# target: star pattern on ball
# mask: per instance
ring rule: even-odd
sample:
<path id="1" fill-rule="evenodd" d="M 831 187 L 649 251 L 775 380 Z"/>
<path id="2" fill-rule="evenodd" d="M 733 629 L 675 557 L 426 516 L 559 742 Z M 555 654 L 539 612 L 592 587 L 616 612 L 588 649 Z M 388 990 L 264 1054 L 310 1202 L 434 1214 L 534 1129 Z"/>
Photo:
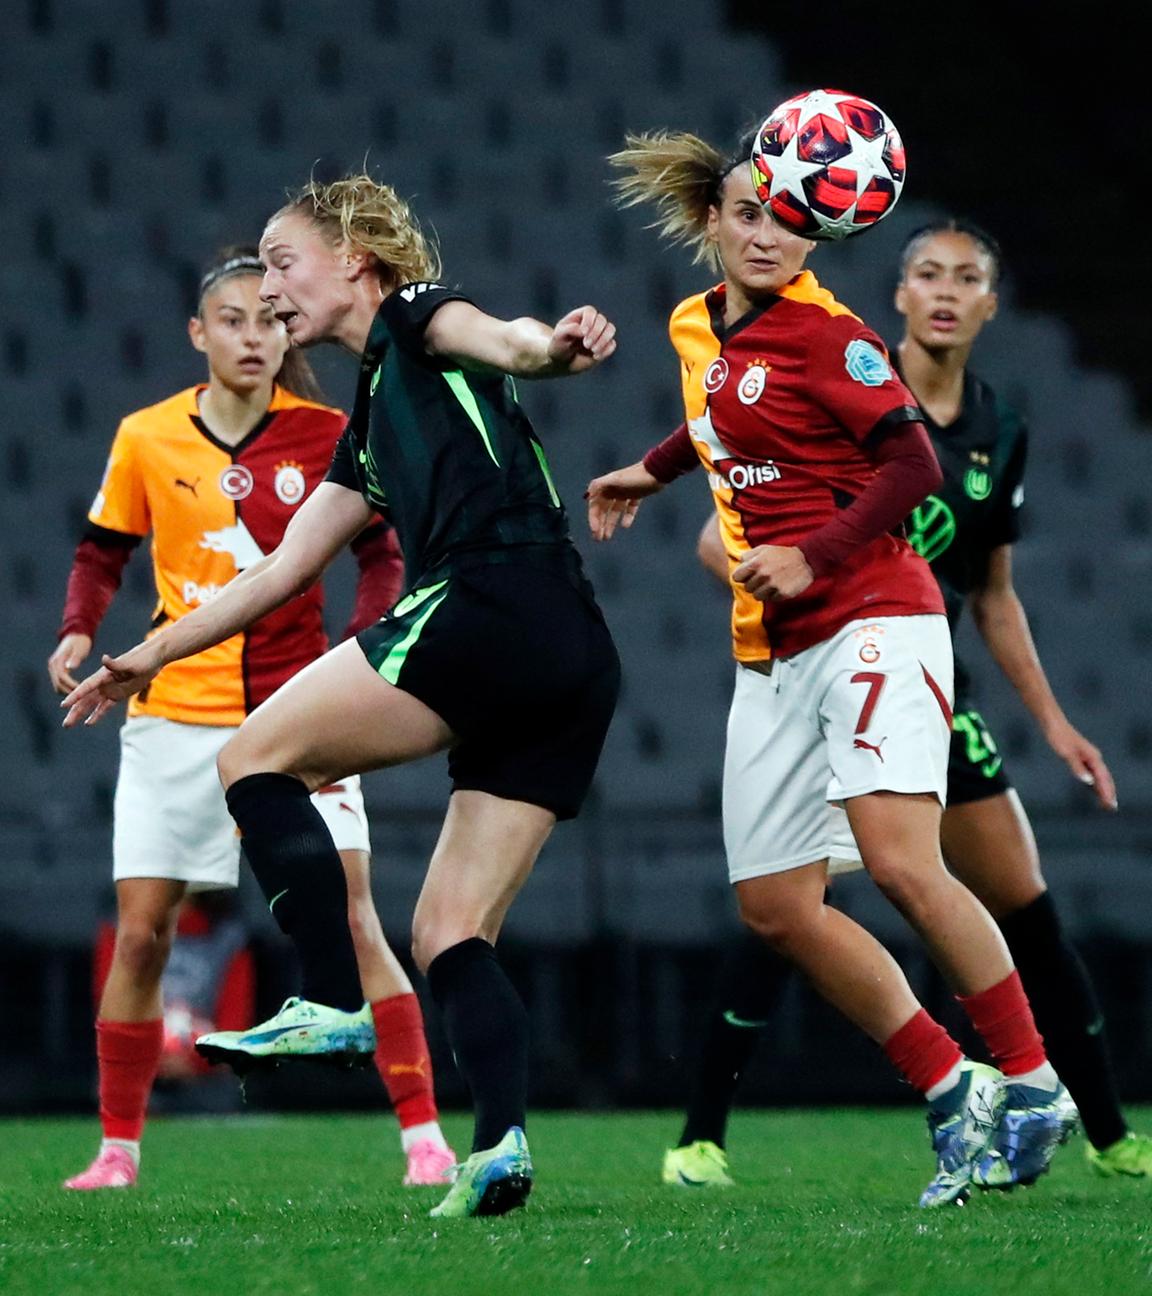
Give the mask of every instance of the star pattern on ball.
<path id="1" fill-rule="evenodd" d="M 845 102 L 854 100 L 856 96 L 821 90 L 814 90 L 796 101 L 799 111 L 796 127 L 797 135 L 803 129 L 804 125 L 814 117 L 821 115 L 838 120 L 842 118 L 838 106 Z"/>
<path id="2" fill-rule="evenodd" d="M 890 174 L 884 153 L 888 143 L 887 133 L 882 133 L 870 140 L 849 127 L 848 134 L 853 147 L 849 158 L 856 174 L 857 196 L 860 196 L 877 176 L 886 176 Z"/>
<path id="3" fill-rule="evenodd" d="M 799 136 L 798 132 L 792 135 L 782 153 L 776 158 L 764 156 L 764 163 L 771 169 L 771 185 L 769 195 L 769 201 L 783 191 L 787 190 L 807 204 L 802 182 L 809 176 L 824 169 L 823 164 L 803 161 L 798 155 Z"/>

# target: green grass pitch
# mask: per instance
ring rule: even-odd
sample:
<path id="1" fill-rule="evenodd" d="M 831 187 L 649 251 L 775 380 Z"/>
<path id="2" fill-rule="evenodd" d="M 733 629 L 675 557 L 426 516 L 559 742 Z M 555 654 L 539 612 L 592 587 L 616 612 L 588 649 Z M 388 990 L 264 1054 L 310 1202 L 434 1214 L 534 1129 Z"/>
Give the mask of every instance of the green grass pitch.
<path id="1" fill-rule="evenodd" d="M 37 1120 L 0 1122 L 0 1291 L 7 1296 L 135 1296 L 139 1293 L 399 1294 L 403 1296 L 649 1296 L 855 1296 L 966 1296 L 970 1293 L 1152 1294 L 1152 1182 L 1108 1182 L 1091 1176 L 1078 1139 L 1061 1152 L 1050 1175 L 1034 1189 L 976 1197 L 964 1207 L 924 1213 L 914 1203 L 931 1167 L 923 1121 L 915 1109 L 743 1112 L 734 1119 L 729 1148 L 740 1187 L 721 1193 L 662 1188 L 657 1181 L 660 1156 L 677 1127 L 675 1114 L 536 1114 L 529 1130 L 538 1179 L 527 1210 L 498 1220 L 432 1221 L 426 1215 L 439 1190 L 401 1188 L 402 1167 L 391 1117 L 333 1116 L 155 1120 L 146 1133 L 144 1174 L 136 1190 L 92 1194 L 64 1193 L 58 1182 L 84 1165 L 97 1140 L 94 1120 Z M 448 1134 L 466 1151 L 467 1122 L 449 1115 Z M 1152 1110 L 1136 1114 L 1141 1128 L 1152 1126 Z"/>

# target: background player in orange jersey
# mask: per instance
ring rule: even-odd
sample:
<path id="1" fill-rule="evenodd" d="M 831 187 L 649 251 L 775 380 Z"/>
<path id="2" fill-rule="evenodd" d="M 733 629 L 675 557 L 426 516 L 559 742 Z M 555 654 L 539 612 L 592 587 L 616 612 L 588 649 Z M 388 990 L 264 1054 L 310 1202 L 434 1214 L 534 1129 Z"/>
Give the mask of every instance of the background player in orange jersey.
<path id="1" fill-rule="evenodd" d="M 982 638 L 1032 714 L 1045 738 L 1075 777 L 1091 786 L 1102 809 L 1117 808 L 1113 779 L 1100 753 L 1069 721 L 1052 691 L 1033 644 L 1028 619 L 1013 584 L 1012 557 L 1023 493 L 1026 432 L 1018 414 L 967 367 L 981 329 L 995 316 L 1001 267 L 998 245 L 986 232 L 965 221 L 943 220 L 913 232 L 903 249 L 896 303 L 906 327 L 897 349 L 900 373 L 919 403 L 944 472 L 945 482 L 907 522 L 912 545 L 929 561 L 943 591 L 954 633 L 967 602 Z M 1102 1014 L 1088 972 L 1066 934 L 1045 883 L 1030 823 L 970 689 L 968 672 L 958 659 L 946 808 L 941 827 L 944 856 L 953 872 L 981 899 L 1000 925 L 1036 1015 L 1048 1052 L 1078 1107 L 1090 1164 L 1101 1175 L 1152 1179 L 1152 1139 L 1129 1129 L 1118 1098 Z M 763 943 L 739 941 L 721 973 L 722 999 L 709 1021 L 680 1148 L 712 1144 L 693 1153 L 705 1168 L 721 1164 L 724 1129 L 739 1073 L 755 1047 L 756 1031 L 738 1023 L 760 1023 L 771 1013 L 782 966 Z M 729 568 L 714 516 L 702 529 L 698 553 L 706 566 L 727 586 Z M 686 1158 L 672 1150 L 669 1171 Z"/>
<path id="2" fill-rule="evenodd" d="M 1004 941 L 987 911 L 944 867 L 938 839 L 951 726 L 952 652 L 942 598 L 925 562 L 895 533 L 909 511 L 940 483 L 940 471 L 913 398 L 893 372 L 878 338 L 802 269 L 813 244 L 777 226 L 756 199 L 743 146 L 729 159 L 691 135 L 637 136 L 614 158 L 622 202 L 655 201 L 663 230 L 723 271 L 723 283 L 680 304 L 672 315 L 671 337 L 680 357 L 687 426 L 643 462 L 590 483 L 590 523 L 599 539 L 633 518 L 637 501 L 680 472 L 690 445 L 708 470 L 731 572 L 736 686 L 729 722 L 724 785 L 724 831 L 730 871 L 744 922 L 804 971 L 817 990 L 883 1047 L 892 1062 L 927 1099 L 938 1171 L 920 1199 L 925 1207 L 960 1200 L 1007 1162 L 1014 1177 L 1031 1180 L 1044 1171 L 1072 1116 L 1066 1093 L 1050 1065 Z M 830 860 L 851 853 L 836 807 L 843 805 L 866 870 L 924 940 L 1004 1074 L 964 1059 L 958 1046 L 918 1003 L 898 965 L 870 934 L 823 902 Z"/>
<path id="3" fill-rule="evenodd" d="M 202 279 L 198 314 L 188 323 L 191 342 L 208 359 L 209 381 L 126 417 L 120 425 L 70 576 L 60 638 L 47 666 L 57 691 L 68 693 L 135 546 L 150 532 L 158 601 L 153 630 L 208 602 L 237 575 L 276 547 L 300 505 L 323 478 L 346 417 L 318 402 L 310 369 L 258 293 L 264 269 L 254 248 L 224 251 Z M 216 773 L 216 756 L 245 717 L 294 674 L 326 651 L 321 588 L 316 585 L 243 632 L 164 671 L 128 708 L 114 808 L 114 873 L 119 908 L 115 949 L 96 1022 L 103 1142 L 94 1163 L 65 1186 L 81 1189 L 129 1186 L 138 1176 L 140 1135 L 163 1041 L 161 981 L 185 893 L 237 885 L 239 842 Z M 314 799 L 344 862 L 352 948 L 304 962 L 303 999 L 289 1001 L 255 1046 L 271 1058 L 302 1050 L 372 1054 L 397 1111 L 407 1163 L 406 1182 L 437 1183 L 454 1159 L 440 1132 L 420 1006 L 406 975 L 384 939 L 370 891 L 368 830 L 358 778 L 352 777 L 318 790 Z M 358 537 L 361 575 L 351 630 L 370 624 L 392 605 L 399 587 L 402 565 L 393 531 L 380 523 Z M 231 1039 L 213 1036 L 225 1054 Z"/>

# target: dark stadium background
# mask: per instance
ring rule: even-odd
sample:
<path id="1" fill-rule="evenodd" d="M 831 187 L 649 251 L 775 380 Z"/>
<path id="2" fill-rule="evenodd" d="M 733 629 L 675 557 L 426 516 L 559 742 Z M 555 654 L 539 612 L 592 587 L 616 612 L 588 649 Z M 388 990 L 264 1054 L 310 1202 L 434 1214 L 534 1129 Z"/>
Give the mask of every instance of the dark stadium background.
<path id="1" fill-rule="evenodd" d="M 1023 4 L 932 8 L 906 3 L 772 7 L 737 0 L 725 5 L 596 0 L 574 18 L 514 0 L 470 4 L 256 0 L 238 5 L 160 0 L 8 0 L 0 13 L 0 337 L 4 638 L 0 662 L 0 974 L 6 1026 L 0 1058 L 0 1111 L 91 1110 L 94 1076 L 89 985 L 93 922 L 107 908 L 115 727 L 61 738 L 44 670 L 71 554 L 117 416 L 198 379 L 198 363 L 180 337 L 196 265 L 220 242 L 254 236 L 285 185 L 370 160 L 441 231 L 451 271 L 494 310 L 550 314 L 589 297 L 620 319 L 623 345 L 611 371 L 589 391 L 534 389 L 529 398 L 580 534 L 579 491 L 590 474 L 629 459 L 678 421 L 675 377 L 662 336 L 666 309 L 703 279 L 607 204 L 602 159 L 629 126 L 687 125 L 720 142 L 796 89 L 839 84 L 882 103 L 902 130 L 909 152 L 909 187 L 891 221 L 855 244 L 821 251 L 814 270 L 891 338 L 890 267 L 902 234 L 928 215 L 954 209 L 988 225 L 1002 241 L 1008 262 L 1007 309 L 977 353 L 978 367 L 1026 407 L 1035 425 L 1029 535 L 1020 548 L 1020 582 L 1044 657 L 1070 714 L 1116 764 L 1122 812 L 1096 814 L 984 666 L 986 707 L 1036 824 L 1049 878 L 1099 983 L 1126 1097 L 1152 1096 L 1152 885 L 1150 881 L 1152 576 L 1152 381 L 1146 359 L 1148 113 L 1135 33 L 1116 12 L 1070 31 L 1056 9 Z M 628 686 L 596 796 L 582 820 L 560 831 L 510 921 L 505 949 L 533 1016 L 537 1102 L 564 1105 L 678 1103 L 718 946 L 733 927 L 715 812 L 726 691 L 725 604 L 695 568 L 691 544 L 708 502 L 686 490 L 656 500 L 624 547 L 587 555 L 624 655 Z M 902 1096 L 875 1050 L 795 986 L 745 1087 L 749 1102 L 896 1101 Z M 446 786 L 434 768 L 369 780 L 381 913 L 400 947 Z M 317 1071 L 249 1083 L 251 1106 L 378 1103 L 373 1080 Z M 843 903 L 875 925 L 909 970 L 930 1009 L 957 1025 L 947 994 L 900 923 L 859 880 L 842 888 Z M 260 1009 L 273 1010 L 292 985 L 286 950 L 245 887 L 260 969 Z M 149 571 L 139 556 L 99 646 L 132 643 L 149 608 Z M 337 356 L 319 366 L 334 401 L 348 400 L 349 368 Z M 462 1097 L 439 1036 L 433 1038 L 445 1098 Z M 332 625 L 349 602 L 348 568 L 334 579 Z M 540 76 L 529 84 L 508 73 L 531 65 Z"/>

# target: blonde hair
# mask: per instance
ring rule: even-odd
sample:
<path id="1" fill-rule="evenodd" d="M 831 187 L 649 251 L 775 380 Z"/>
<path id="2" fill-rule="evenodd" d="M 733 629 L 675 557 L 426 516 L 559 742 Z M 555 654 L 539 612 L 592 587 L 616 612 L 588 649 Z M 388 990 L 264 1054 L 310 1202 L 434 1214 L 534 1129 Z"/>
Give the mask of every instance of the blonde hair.
<path id="1" fill-rule="evenodd" d="M 305 215 L 334 243 L 343 242 L 372 254 L 380 264 L 382 276 L 397 285 L 440 278 L 441 269 L 439 252 L 433 240 L 424 234 L 406 202 L 389 186 L 379 183 L 365 173 L 347 176 L 329 183 L 322 183 L 314 179 L 290 197 L 287 204 L 277 215 L 287 212 Z"/>
<path id="2" fill-rule="evenodd" d="M 650 226 L 671 242 L 687 246 L 692 251 L 694 263 L 706 263 L 716 270 L 721 268 L 715 244 L 708 236 L 709 208 L 720 205 L 723 182 L 737 161 L 693 134 L 661 132 L 626 135 L 625 148 L 609 156 L 607 161 L 624 174 L 612 182 L 618 205 L 628 207 L 651 201 L 659 213 Z"/>

